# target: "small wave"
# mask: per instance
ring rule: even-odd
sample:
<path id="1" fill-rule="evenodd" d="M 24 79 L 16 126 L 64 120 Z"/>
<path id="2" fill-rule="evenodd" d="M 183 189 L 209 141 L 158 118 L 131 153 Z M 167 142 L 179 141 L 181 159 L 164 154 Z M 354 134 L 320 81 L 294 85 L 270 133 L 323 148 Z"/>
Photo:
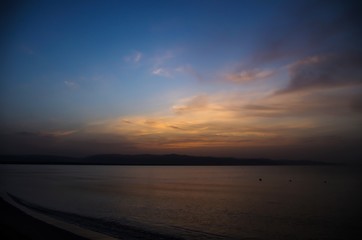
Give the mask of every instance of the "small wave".
<path id="1" fill-rule="evenodd" d="M 8 193 L 8 195 L 12 200 L 21 205 L 30 209 L 44 214 L 66 222 L 97 232 L 111 236 L 117 238 L 127 239 L 131 240 L 146 239 L 173 240 L 180 240 L 184 238 L 182 238 L 146 230 L 138 227 L 127 225 L 121 224 L 114 221 L 110 221 L 102 219 L 79 215 L 78 214 L 49 209 L 27 201 Z"/>

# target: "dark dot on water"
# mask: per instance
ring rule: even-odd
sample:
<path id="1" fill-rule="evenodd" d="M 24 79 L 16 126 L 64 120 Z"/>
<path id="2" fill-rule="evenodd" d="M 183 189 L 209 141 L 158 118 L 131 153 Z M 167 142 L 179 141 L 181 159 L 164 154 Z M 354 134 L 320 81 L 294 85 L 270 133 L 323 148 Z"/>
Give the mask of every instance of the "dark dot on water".
<path id="1" fill-rule="evenodd" d="M 327 183 L 326 179 L 325 181 L 324 179 L 324 183 Z"/>
<path id="2" fill-rule="evenodd" d="M 289 182 L 292 182 L 291 178 L 290 180 L 289 178 Z"/>
<path id="3" fill-rule="evenodd" d="M 259 178 L 259 181 L 262 181 L 262 178 Z"/>

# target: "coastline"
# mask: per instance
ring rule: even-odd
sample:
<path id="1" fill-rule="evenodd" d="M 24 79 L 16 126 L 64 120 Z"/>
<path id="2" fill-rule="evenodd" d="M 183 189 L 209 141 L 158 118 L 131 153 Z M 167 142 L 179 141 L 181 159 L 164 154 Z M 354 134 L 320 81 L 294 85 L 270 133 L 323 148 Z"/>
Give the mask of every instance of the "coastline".
<path id="1" fill-rule="evenodd" d="M 68 226 L 64 228 L 66 232 L 70 232 L 82 236 L 82 239 L 107 240 L 124 239 L 149 239 L 176 240 L 181 238 L 163 234 L 153 230 L 147 229 L 137 226 L 124 225 L 113 221 L 89 217 L 71 213 L 45 208 L 43 207 L 19 198 L 8 193 L 8 197 L 18 205 L 22 211 L 24 207 L 31 210 L 53 219 L 50 223 L 52 224 L 54 220 L 58 223 L 55 226 L 62 228 L 62 225 L 67 224 Z M 79 226 L 82 230 L 75 231 Z M 41 217 L 40 220 L 45 221 Z"/>
<path id="2" fill-rule="evenodd" d="M 0 219 L 0 238 L 5 240 L 10 239 L 20 239 L 28 240 L 32 239 L 43 240 L 51 239 L 56 240 L 62 240 L 66 239 L 73 240 L 86 240 L 87 238 L 82 237 L 49 224 L 45 222 L 39 220 L 23 212 L 5 201 L 4 199 L 0 198 L 0 211 L 2 215 Z"/>

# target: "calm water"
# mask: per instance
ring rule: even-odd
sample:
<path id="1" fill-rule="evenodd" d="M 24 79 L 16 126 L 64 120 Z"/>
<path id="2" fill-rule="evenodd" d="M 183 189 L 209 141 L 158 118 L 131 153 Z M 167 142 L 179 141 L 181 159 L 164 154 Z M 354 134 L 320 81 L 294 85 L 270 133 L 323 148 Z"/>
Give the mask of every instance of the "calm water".
<path id="1" fill-rule="evenodd" d="M 7 192 L 27 201 L 46 208 L 79 215 L 114 223 L 160 233 L 185 239 L 351 239 L 352 233 L 356 234 L 362 226 L 361 192 L 362 186 L 360 169 L 330 166 L 326 167 L 275 166 L 205 167 L 131 166 L 41 166 L 19 165 L 0 165 L 1 177 L 0 189 L 3 195 Z M 103 226 L 103 232 L 107 233 L 107 227 Z"/>

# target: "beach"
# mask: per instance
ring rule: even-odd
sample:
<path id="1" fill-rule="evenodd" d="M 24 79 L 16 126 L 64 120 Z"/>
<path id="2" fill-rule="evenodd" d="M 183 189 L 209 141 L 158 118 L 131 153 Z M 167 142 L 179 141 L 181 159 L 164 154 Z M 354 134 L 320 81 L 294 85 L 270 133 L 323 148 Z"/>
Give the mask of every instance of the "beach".
<path id="1" fill-rule="evenodd" d="M 67 239 L 72 240 L 85 240 L 86 238 L 81 237 L 41 221 L 25 213 L 8 203 L 4 200 L 0 198 L 0 210 L 1 214 L 0 223 L 0 238 L 5 240 L 20 239 L 28 240 L 32 239 L 37 240 L 48 240 L 46 239 L 61 240 Z"/>

